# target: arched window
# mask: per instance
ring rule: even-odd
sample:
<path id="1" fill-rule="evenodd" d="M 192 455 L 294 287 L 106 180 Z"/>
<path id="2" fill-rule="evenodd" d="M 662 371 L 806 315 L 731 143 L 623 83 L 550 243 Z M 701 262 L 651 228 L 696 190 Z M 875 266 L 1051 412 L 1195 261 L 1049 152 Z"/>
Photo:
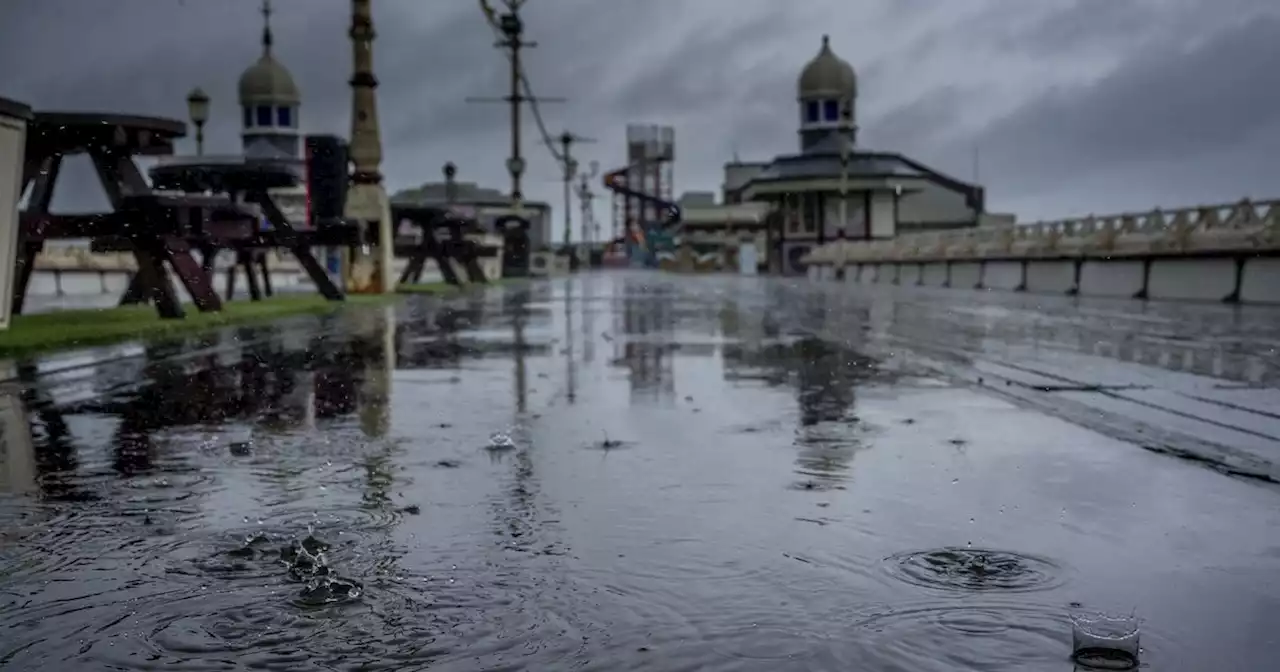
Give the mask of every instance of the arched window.
<path id="1" fill-rule="evenodd" d="M 242 111 L 242 123 L 243 127 L 248 128 L 253 126 L 253 119 L 252 108 L 249 106 L 243 106 Z"/>
<path id="2" fill-rule="evenodd" d="M 277 109 L 277 120 L 276 125 L 285 128 L 291 128 L 294 124 L 292 109 L 288 106 L 279 106 Z"/>
<path id="3" fill-rule="evenodd" d="M 818 101 L 807 101 L 806 106 L 806 113 L 805 120 L 809 123 L 817 123 L 820 119 L 820 106 Z"/>
<path id="4" fill-rule="evenodd" d="M 273 112 L 271 105 L 258 105 L 255 112 L 256 116 L 256 125 L 262 127 L 268 127 L 272 126 Z"/>

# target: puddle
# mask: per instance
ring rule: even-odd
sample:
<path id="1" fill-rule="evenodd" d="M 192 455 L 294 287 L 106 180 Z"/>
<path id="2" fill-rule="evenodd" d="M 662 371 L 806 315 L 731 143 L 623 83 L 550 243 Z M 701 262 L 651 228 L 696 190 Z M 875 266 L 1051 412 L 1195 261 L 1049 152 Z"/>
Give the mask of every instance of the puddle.
<path id="1" fill-rule="evenodd" d="M 1023 672 L 1034 669 L 1059 669 L 1051 665 L 1069 664 L 1070 625 L 1062 608 L 1050 605 L 990 603 L 975 604 L 921 604 L 884 607 L 855 621 L 851 642 L 860 669 L 877 670 L 983 670 L 987 672 Z"/>

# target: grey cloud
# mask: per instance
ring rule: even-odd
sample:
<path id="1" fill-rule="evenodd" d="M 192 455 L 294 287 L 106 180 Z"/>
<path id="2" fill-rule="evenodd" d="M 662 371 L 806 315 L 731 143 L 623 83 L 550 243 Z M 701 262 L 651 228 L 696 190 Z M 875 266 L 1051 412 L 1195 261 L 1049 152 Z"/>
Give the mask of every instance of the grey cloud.
<path id="1" fill-rule="evenodd" d="M 762 159 L 795 149 L 795 78 L 826 32 L 861 74 L 859 119 L 867 146 L 905 151 L 948 172 L 968 176 L 974 145 L 981 145 L 983 172 L 998 206 L 1025 208 L 1030 214 L 1053 208 L 1081 209 L 1182 198 L 1193 190 L 1238 199 L 1237 185 L 1254 185 L 1266 143 L 1251 139 L 1276 129 L 1265 68 L 1280 61 L 1280 28 L 1267 0 L 1043 0 L 1033 4 L 994 0 L 878 0 L 874 2 L 745 0 L 534 0 L 525 9 L 529 38 L 540 44 L 526 53 L 526 66 L 539 96 L 565 96 L 567 102 L 540 106 L 552 133 L 567 127 L 600 141 L 578 150 L 583 163 L 595 157 L 608 169 L 621 162 L 627 122 L 668 123 L 678 128 L 677 190 L 716 188 L 720 166 L 736 148 L 744 159 Z M 0 62 L 24 65 L 0 71 L 0 95 L 24 99 L 40 107 L 127 111 L 185 118 L 185 93 L 196 84 L 214 98 L 214 117 L 207 131 L 209 151 L 235 151 L 239 143 L 235 91 L 237 77 L 259 54 L 257 0 L 0 0 Z M 507 92 L 507 66 L 473 0 L 378 0 L 376 56 L 387 181 L 393 189 L 438 179 L 440 164 L 455 160 L 465 178 L 504 188 L 508 137 L 505 105 L 468 103 L 467 97 L 500 97 Z M 343 0 L 276 0 L 275 48 L 304 91 L 303 122 L 306 131 L 346 133 L 349 123 L 348 3 Z M 525 151 L 530 160 L 527 194 L 559 205 L 558 172 L 526 114 Z M 1043 65 L 1044 79 L 994 97 L 1003 73 L 1029 61 Z M 1213 162 L 1212 179 L 1194 179 L 1184 166 L 1193 157 Z M 63 185 L 72 196 L 89 183 L 87 170 L 82 176 Z M 1118 184 L 1147 185 L 1130 196 Z M 1080 179 L 1083 172 L 1111 177 Z"/>
<path id="2" fill-rule="evenodd" d="M 1189 48 L 1172 38 L 1091 85 L 1059 88 L 990 124 L 973 142 L 982 147 L 984 160 L 998 167 L 997 177 L 1015 189 L 1034 189 L 1069 176 L 1126 165 L 1146 165 L 1163 162 L 1194 162 L 1200 158 L 1245 147 L 1264 131 L 1280 131 L 1280 95 L 1268 84 L 1280 59 L 1280 17 L 1263 17 L 1225 29 Z M 1220 166 L 1229 174 L 1237 173 L 1228 166 Z"/>

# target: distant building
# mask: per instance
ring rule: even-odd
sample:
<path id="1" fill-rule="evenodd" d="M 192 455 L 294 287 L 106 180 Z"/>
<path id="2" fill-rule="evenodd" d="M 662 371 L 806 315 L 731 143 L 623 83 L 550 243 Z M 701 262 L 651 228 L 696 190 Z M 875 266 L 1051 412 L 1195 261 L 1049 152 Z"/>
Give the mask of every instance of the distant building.
<path id="1" fill-rule="evenodd" d="M 268 0 L 264 0 L 262 10 L 264 21 L 261 56 L 240 76 L 238 87 L 242 126 L 242 151 L 246 159 L 278 162 L 293 167 L 301 179 L 305 176 L 304 160 L 301 152 L 300 119 L 301 93 L 288 69 L 275 58 L 273 52 L 273 36 L 270 25 L 271 8 Z M 300 181 L 299 186 L 271 190 L 272 199 L 295 228 L 308 228 L 306 181 Z"/>
<path id="2" fill-rule="evenodd" d="M 517 214 L 530 221 L 530 249 L 536 249 L 553 244 L 551 209 L 547 203 L 522 200 L 520 209 L 516 209 L 511 197 L 496 189 L 481 187 L 471 182 L 434 182 L 399 191 L 391 195 L 390 202 L 441 207 L 451 207 L 463 215 L 476 219 L 485 231 L 494 232 L 496 219 L 506 215 Z"/>
<path id="3" fill-rule="evenodd" d="M 766 227 L 770 210 L 767 203 L 717 202 L 717 195 L 712 192 L 685 192 L 678 201 L 682 214 L 680 233 L 680 243 L 691 248 L 696 257 L 695 270 L 732 271 L 739 269 L 739 255 L 746 246 L 752 247 L 757 266 L 767 266 L 768 254 Z"/>
<path id="4" fill-rule="evenodd" d="M 897 153 L 873 151 L 857 147 L 856 103 L 858 84 L 854 68 L 834 54 L 825 35 L 819 53 L 802 69 L 797 82 L 799 152 L 763 162 L 731 162 L 724 166 L 723 198 L 725 203 L 760 202 L 770 206 L 768 265 L 773 272 L 791 274 L 804 272 L 800 259 L 814 247 L 835 238 L 864 239 L 892 238 L 900 232 L 974 227 L 986 220 L 984 188 L 956 179 Z"/>

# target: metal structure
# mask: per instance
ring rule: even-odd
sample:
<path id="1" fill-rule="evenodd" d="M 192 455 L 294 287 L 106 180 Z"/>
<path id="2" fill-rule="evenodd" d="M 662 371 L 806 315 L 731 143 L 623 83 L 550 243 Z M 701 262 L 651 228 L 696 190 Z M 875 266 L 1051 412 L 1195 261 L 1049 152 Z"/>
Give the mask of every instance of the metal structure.
<path id="1" fill-rule="evenodd" d="M 668 214 L 663 204 L 673 202 L 673 164 L 675 157 L 674 127 L 669 126 L 630 124 L 626 130 L 626 168 L 622 171 L 621 178 L 627 188 L 637 194 L 614 193 L 612 238 L 616 240 L 624 238 L 635 227 L 642 229 L 665 220 Z"/>
<path id="2" fill-rule="evenodd" d="M 596 142 L 595 139 L 579 136 L 566 130 L 558 137 L 561 147 L 563 174 L 564 223 L 562 244 L 565 248 L 569 248 L 571 239 L 572 185 L 574 179 L 578 173 L 578 161 L 572 157 L 572 146 L 579 143 L 588 144 Z"/>
<path id="3" fill-rule="evenodd" d="M 523 40 L 523 22 L 519 15 L 519 11 L 526 0 L 502 0 L 508 12 L 499 14 L 487 0 L 479 0 L 480 7 L 490 25 L 501 38 L 495 46 L 508 52 L 510 68 L 510 93 L 503 98 L 468 98 L 467 102 L 501 102 L 509 104 L 511 149 L 505 166 L 511 178 L 511 196 L 514 207 L 520 208 L 523 202 L 522 177 L 528 165 L 522 153 L 521 117 L 522 105 L 543 102 L 565 102 L 562 98 L 535 98 L 522 93 L 522 68 L 521 53 L 523 49 L 536 47 L 537 43 Z"/>
<path id="4" fill-rule="evenodd" d="M 595 194 L 591 187 L 591 181 L 599 174 L 599 164 L 595 161 L 591 161 L 589 169 L 589 173 L 581 174 L 577 191 L 577 195 L 579 199 L 581 212 L 580 235 L 581 242 L 590 247 L 598 242 L 599 232 L 599 224 L 595 221 L 593 209 Z"/>

